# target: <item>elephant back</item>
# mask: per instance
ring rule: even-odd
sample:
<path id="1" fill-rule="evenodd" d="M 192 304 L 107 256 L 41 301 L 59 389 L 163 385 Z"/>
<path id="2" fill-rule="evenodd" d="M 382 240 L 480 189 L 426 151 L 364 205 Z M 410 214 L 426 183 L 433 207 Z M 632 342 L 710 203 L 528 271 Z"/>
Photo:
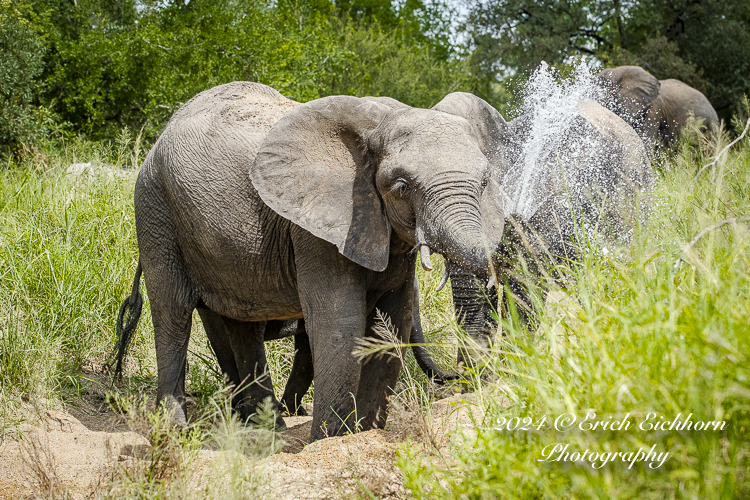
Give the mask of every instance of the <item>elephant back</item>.
<path id="1" fill-rule="evenodd" d="M 704 94 L 692 87 L 678 80 L 673 79 L 661 80 L 661 93 L 658 102 L 653 108 L 659 112 L 659 116 L 655 117 L 660 124 L 660 130 L 665 143 L 669 143 L 679 138 L 683 127 L 686 125 L 691 114 L 696 120 L 701 120 L 705 129 L 710 129 L 719 125 L 719 121 L 717 113 Z"/>
<path id="2" fill-rule="evenodd" d="M 545 150 L 532 167 L 524 157 L 524 142 L 529 140 L 530 119 L 525 115 L 510 122 L 510 129 L 514 135 L 514 146 L 508 149 L 508 159 L 513 165 L 501 184 L 508 197 L 505 206 L 519 206 L 514 198 L 520 192 L 524 169 L 532 168 L 535 172 L 529 177 L 535 185 L 527 191 L 537 198 L 533 210 L 527 213 L 519 212 L 546 241 L 551 253 L 570 256 L 575 251 L 568 243 L 584 235 L 602 237 L 609 242 L 626 243 L 638 218 L 647 217 L 650 201 L 646 193 L 652 189 L 653 173 L 644 145 L 637 133 L 622 119 L 596 102 L 586 99 L 581 101 L 572 120 L 552 147 Z"/>
<path id="3" fill-rule="evenodd" d="M 279 119 L 300 104 L 285 97 L 275 89 L 259 83 L 239 81 L 217 86 L 200 93 L 191 99 L 174 114 L 168 123 L 162 136 L 163 139 L 178 140 L 187 134 L 204 134 L 209 137 L 235 130 L 250 154 L 254 157 L 268 132 Z"/>
<path id="4" fill-rule="evenodd" d="M 298 104 L 265 85 L 249 82 L 234 82 L 212 88 L 198 94 L 175 113 L 149 154 L 140 172 L 135 194 L 136 214 L 144 214 L 140 220 L 148 220 L 156 210 L 168 221 L 186 264 L 186 270 L 192 282 L 199 284 L 210 283 L 216 290 L 242 290 L 250 287 L 252 277 L 248 274 L 253 267 L 256 256 L 262 254 L 271 241 L 259 228 L 276 218 L 263 203 L 249 178 L 249 170 L 265 138 L 274 124 Z M 217 294 L 222 300 L 231 301 L 236 299 L 228 294 Z M 166 205 L 168 213 L 161 213 Z"/>

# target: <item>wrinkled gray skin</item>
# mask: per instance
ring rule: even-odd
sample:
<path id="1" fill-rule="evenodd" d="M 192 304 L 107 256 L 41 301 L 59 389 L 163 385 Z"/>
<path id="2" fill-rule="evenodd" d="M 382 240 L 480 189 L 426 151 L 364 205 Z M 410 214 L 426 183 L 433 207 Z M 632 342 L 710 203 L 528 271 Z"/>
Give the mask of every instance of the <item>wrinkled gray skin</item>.
<path id="1" fill-rule="evenodd" d="M 524 286 L 514 274 L 513 267 L 522 257 L 538 279 L 530 285 L 542 285 L 542 272 L 563 259 L 576 259 L 581 256 L 574 241 L 586 232 L 589 236 L 596 234 L 605 242 L 617 245 L 627 243 L 636 224 L 645 221 L 650 207 L 649 192 L 653 185 L 653 173 L 643 143 L 633 129 L 617 116 L 593 101 L 584 101 L 578 109 L 578 115 L 558 147 L 548 153 L 533 193 L 543 201 L 529 219 L 512 212 L 513 205 L 507 199 L 500 210 L 492 214 L 483 214 L 485 219 L 504 219 L 503 231 L 497 251 L 502 263 L 496 268 L 497 282 L 506 285 L 505 293 L 513 294 L 517 307 L 518 318 L 529 326 L 533 310 Z M 495 152 L 487 154 L 501 190 L 510 196 L 517 191 L 521 170 L 519 156 L 529 133 L 529 117 L 523 116 L 507 124 L 497 111 L 480 99 L 469 94 L 455 93 L 449 95 L 433 108 L 449 113 L 482 119 L 483 126 L 494 140 Z M 469 337 L 481 348 L 487 346 L 496 326 L 490 315 L 491 307 L 497 299 L 497 288 L 485 289 L 488 279 L 476 277 L 473 273 L 456 262 L 445 261 L 451 281 L 456 313 Z M 471 366 L 473 360 L 469 353 L 461 349 L 458 361 Z"/>
<path id="2" fill-rule="evenodd" d="M 599 76 L 600 80 L 611 95 L 611 99 L 605 99 L 605 105 L 632 126 L 647 143 L 653 146 L 669 146 L 679 139 L 690 114 L 703 121 L 704 128 L 710 129 L 719 125 L 717 113 L 705 96 L 699 91 L 680 81 L 674 79 L 658 80 L 641 67 L 635 66 L 621 66 L 601 71 Z"/>
<path id="3" fill-rule="evenodd" d="M 272 340 L 289 336 L 292 331 L 295 338 L 295 351 L 292 368 L 280 403 L 274 400 L 275 405 L 286 411 L 290 415 L 307 415 L 307 411 L 301 404 L 303 398 L 311 386 L 314 376 L 314 370 L 309 339 L 304 327 L 304 319 L 295 321 L 269 321 L 266 325 L 265 340 Z M 409 339 L 417 364 L 427 377 L 440 384 L 457 379 L 457 375 L 443 373 L 435 364 L 426 348 L 421 344 L 425 343 L 419 312 L 419 292 L 418 281 L 414 278 L 414 298 L 412 315 L 413 327 Z M 232 360 L 234 355 L 226 335 L 222 335 L 223 329 L 219 327 L 208 329 L 215 334 L 209 337 L 213 349 L 218 359 Z M 228 365 L 228 369 L 232 370 L 232 362 L 219 364 L 221 366 Z M 238 399 L 233 402 L 238 405 L 240 401 Z"/>
<path id="4" fill-rule="evenodd" d="M 394 107 L 375 101 L 340 95 L 298 104 L 260 83 L 235 82 L 202 92 L 177 111 L 144 162 L 135 189 L 135 214 L 140 257 L 150 299 L 155 335 L 158 375 L 157 399 L 173 409 L 176 424 L 185 425 L 184 377 L 192 313 L 197 307 L 212 343 L 224 341 L 229 346 L 218 346 L 219 363 L 232 382 L 247 385 L 236 407 L 243 418 L 251 417 L 260 401 L 272 396 L 263 345 L 268 321 L 303 319 L 310 342 L 316 385 L 312 440 L 351 429 L 383 427 L 386 417 L 386 399 L 397 378 L 401 364 L 391 356 L 360 362 L 351 354 L 360 339 L 372 334 L 376 308 L 389 316 L 401 339 L 408 342 L 414 298 L 415 248 L 432 249 L 480 276 L 486 276 L 490 267 L 488 249 L 498 244 L 487 239 L 492 222 L 481 219 L 498 201 L 487 184 L 489 165 L 479 136 L 465 118 L 433 110 Z"/>
<path id="5" fill-rule="evenodd" d="M 308 415 L 301 402 L 311 385 L 314 377 L 314 370 L 309 339 L 304 327 L 304 320 L 289 321 L 270 321 L 266 323 L 265 340 L 273 340 L 294 334 L 295 348 L 292 366 L 280 404 L 274 400 L 274 404 L 291 415 Z M 413 326 L 409 340 L 417 363 L 427 377 L 441 384 L 456 379 L 456 375 L 443 373 L 435 364 L 426 348 L 421 344 L 425 343 L 419 312 L 419 286 L 415 275 L 414 284 L 414 298 L 412 316 Z M 235 369 L 233 364 L 234 354 L 222 325 L 218 324 L 213 328 L 207 328 L 211 333 L 209 340 L 218 360 L 227 360 L 220 363 L 221 368 L 226 366 L 225 374 L 237 384 L 237 375 L 226 371 Z M 237 397 L 234 402 L 235 407 L 241 402 Z M 206 320 L 211 321 L 210 315 Z"/>

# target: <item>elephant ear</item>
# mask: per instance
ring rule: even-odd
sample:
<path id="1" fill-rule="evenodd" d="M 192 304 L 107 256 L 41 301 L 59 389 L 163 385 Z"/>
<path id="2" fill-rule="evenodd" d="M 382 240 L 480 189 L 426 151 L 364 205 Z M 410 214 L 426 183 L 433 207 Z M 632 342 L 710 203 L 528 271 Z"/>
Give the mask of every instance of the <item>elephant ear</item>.
<path id="1" fill-rule="evenodd" d="M 375 186 L 375 165 L 364 145 L 364 135 L 378 126 L 387 115 L 393 112 L 392 108 L 379 103 L 349 96 L 332 96 L 302 104 L 282 117 L 270 130 L 250 170 L 251 180 L 262 200 L 275 212 L 318 237 L 335 245 L 343 255 L 358 264 L 375 271 L 383 271 L 388 265 L 391 229 L 379 194 Z"/>
<path id="2" fill-rule="evenodd" d="M 655 77 L 639 66 L 621 66 L 621 67 L 605 70 L 601 73 L 603 77 L 613 83 L 617 88 L 618 94 L 622 97 L 632 100 L 644 109 L 649 108 L 659 95 L 660 91 L 660 83 Z"/>
<path id="3" fill-rule="evenodd" d="M 506 122 L 497 110 L 482 99 L 472 94 L 463 92 L 455 92 L 447 95 L 431 109 L 463 117 L 468 121 L 477 133 L 479 139 L 481 152 L 489 159 L 498 152 L 498 148 L 504 144 L 503 142 L 507 128 Z"/>

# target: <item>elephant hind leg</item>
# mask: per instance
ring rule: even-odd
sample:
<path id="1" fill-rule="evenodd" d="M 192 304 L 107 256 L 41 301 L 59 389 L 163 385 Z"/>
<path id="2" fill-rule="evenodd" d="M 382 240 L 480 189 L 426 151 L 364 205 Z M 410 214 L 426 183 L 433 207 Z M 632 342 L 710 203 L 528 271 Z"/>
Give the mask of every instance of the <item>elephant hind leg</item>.
<path id="1" fill-rule="evenodd" d="M 187 275 L 181 249 L 177 237 L 178 232 L 168 208 L 169 204 L 158 186 L 150 184 L 147 173 L 150 165 L 147 161 L 142 170 L 136 185 L 134 205 L 140 257 L 146 286 L 149 295 L 156 347 L 158 381 L 157 388 L 157 404 L 164 403 L 173 413 L 173 420 L 176 425 L 187 426 L 185 409 L 185 376 L 188 346 L 192 322 L 192 313 L 198 303 L 198 296 Z"/>
<path id="2" fill-rule="evenodd" d="M 235 320 L 221 315 L 222 320 L 237 370 L 236 385 L 239 397 L 235 407 L 243 421 L 249 420 L 255 423 L 259 423 L 259 407 L 265 400 L 270 399 L 273 406 L 274 416 L 274 427 L 278 430 L 284 430 L 286 426 L 278 411 L 279 404 L 274 395 L 272 383 L 266 359 L 264 341 L 266 322 L 250 322 Z M 225 363 L 230 364 L 227 358 Z"/>
<path id="3" fill-rule="evenodd" d="M 181 426 L 187 426 L 187 418 L 185 410 L 185 377 L 188 346 L 192 322 L 192 312 L 196 303 L 190 300 L 189 285 L 187 279 L 177 272 L 150 267 L 148 260 L 144 260 L 144 268 L 147 288 L 150 295 L 152 320 L 154 328 L 158 378 L 157 391 L 157 403 L 164 403 L 173 413 L 174 424 Z"/>
<path id="4" fill-rule="evenodd" d="M 405 347 L 398 347 L 401 351 L 400 356 L 396 353 L 390 353 L 372 356 L 362 361 L 362 368 L 357 395 L 357 408 L 361 429 L 384 428 L 387 420 L 388 397 L 394 392 L 402 364 L 401 360 L 405 353 Z M 379 328 L 377 312 L 389 320 L 400 344 L 409 344 L 412 325 L 412 314 L 415 292 L 412 280 L 407 280 L 402 286 L 386 294 L 379 299 L 372 313 L 368 316 L 367 329 L 367 336 L 372 337 L 377 335 L 375 328 Z"/>
<path id="5" fill-rule="evenodd" d="M 303 320 L 300 320 L 295 336 L 295 354 L 292 368 L 282 399 L 282 405 L 286 408 L 289 415 L 296 415 L 303 416 L 308 414 L 301 403 L 302 399 L 309 389 L 314 377 L 314 373 L 312 353 L 309 338 L 305 329 Z"/>
<path id="6" fill-rule="evenodd" d="M 212 349 L 217 359 L 221 370 L 228 382 L 235 387 L 239 387 L 241 381 L 237 366 L 228 335 L 222 317 L 217 313 L 206 308 L 199 307 L 198 310 L 203 326 Z M 235 409 L 240 402 L 240 395 L 238 394 L 233 398 L 232 407 Z"/>

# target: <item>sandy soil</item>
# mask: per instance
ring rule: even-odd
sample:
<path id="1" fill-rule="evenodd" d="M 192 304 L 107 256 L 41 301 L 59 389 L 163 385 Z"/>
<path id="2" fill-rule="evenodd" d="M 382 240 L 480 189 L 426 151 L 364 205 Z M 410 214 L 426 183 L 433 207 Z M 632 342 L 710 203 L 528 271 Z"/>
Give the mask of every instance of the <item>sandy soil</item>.
<path id="1" fill-rule="evenodd" d="M 400 472 L 393 464 L 397 448 L 409 435 L 414 443 L 425 442 L 441 447 L 447 444 L 447 436 L 452 429 L 470 430 L 472 419 L 481 418 L 474 395 L 469 394 L 440 400 L 434 404 L 428 425 L 421 424 L 420 416 L 402 411 L 395 418 L 394 431 L 374 430 L 346 436 L 329 438 L 308 445 L 312 417 L 286 417 L 287 430 L 282 437 L 287 444 L 281 452 L 261 460 L 255 460 L 235 452 L 202 449 L 188 462 L 188 487 L 196 492 L 213 491 L 224 473 L 230 482 L 227 470 L 234 467 L 257 478 L 259 496 L 282 499 L 307 499 L 350 498 L 355 494 L 367 498 L 364 488 L 379 498 L 407 498 Z M 129 431 L 121 416 L 102 409 L 80 409 L 29 411 L 26 421 L 19 425 L 15 435 L 6 435 L 0 443 L 0 499 L 31 498 L 51 498 L 49 490 L 64 491 L 73 499 L 95 498 L 103 491 L 116 468 L 143 461 L 151 448 L 145 436 Z"/>

